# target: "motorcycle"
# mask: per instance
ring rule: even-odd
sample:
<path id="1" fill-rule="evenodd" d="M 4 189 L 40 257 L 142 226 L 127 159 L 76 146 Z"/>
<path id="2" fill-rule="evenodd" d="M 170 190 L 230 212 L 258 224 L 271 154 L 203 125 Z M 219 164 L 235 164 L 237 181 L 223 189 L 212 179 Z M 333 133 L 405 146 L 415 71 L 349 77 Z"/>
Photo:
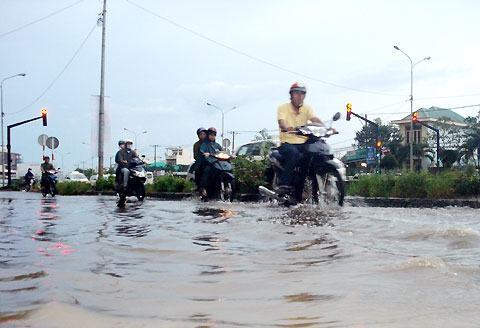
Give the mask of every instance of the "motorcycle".
<path id="1" fill-rule="evenodd" d="M 345 194 L 346 169 L 343 163 L 334 156 L 329 145 L 324 140 L 336 133 L 331 127 L 318 126 L 313 124 L 308 124 L 300 127 L 291 133 L 308 137 L 304 145 L 302 156 L 299 160 L 294 170 L 294 176 L 293 187 L 291 191 L 284 194 L 279 194 L 275 190 L 278 184 L 278 178 L 283 170 L 282 165 L 283 158 L 277 148 L 271 148 L 269 155 L 270 165 L 266 172 L 267 180 L 274 190 L 271 190 L 264 186 L 259 186 L 259 192 L 266 197 L 277 200 L 284 205 L 294 205 L 298 203 L 303 203 L 318 204 L 321 202 L 328 204 L 337 204 L 343 207 Z M 332 121 L 337 121 L 340 117 L 340 113 L 336 113 Z"/>
<path id="2" fill-rule="evenodd" d="M 202 197 L 202 201 L 208 201 L 209 198 L 214 198 L 218 196 L 222 201 L 228 201 L 232 202 L 234 197 L 235 191 L 235 177 L 233 174 L 233 168 L 231 162 L 232 156 L 224 152 L 220 152 L 210 155 L 216 159 L 216 161 L 210 164 L 213 168 L 210 178 L 209 188 L 207 188 L 207 197 Z"/>
<path id="3" fill-rule="evenodd" d="M 55 170 L 49 170 L 49 171 L 42 173 L 41 182 L 41 192 L 44 198 L 47 194 L 51 194 L 52 197 L 55 197 L 56 193 L 57 193 L 56 188 L 57 179 L 56 172 Z"/>
<path id="4" fill-rule="evenodd" d="M 130 196 L 136 196 L 139 201 L 143 201 L 145 197 L 145 192 L 146 172 L 143 165 L 144 165 L 143 161 L 140 158 L 136 157 L 129 163 L 129 177 L 127 186 L 123 191 L 120 187 L 120 185 L 117 185 L 117 189 L 119 196 L 118 207 L 124 207 L 126 202 L 126 198 Z"/>
<path id="5" fill-rule="evenodd" d="M 33 187 L 36 181 L 35 182 L 35 178 L 31 177 L 32 178 L 27 178 L 25 179 L 23 189 L 25 192 L 29 192 Z"/>

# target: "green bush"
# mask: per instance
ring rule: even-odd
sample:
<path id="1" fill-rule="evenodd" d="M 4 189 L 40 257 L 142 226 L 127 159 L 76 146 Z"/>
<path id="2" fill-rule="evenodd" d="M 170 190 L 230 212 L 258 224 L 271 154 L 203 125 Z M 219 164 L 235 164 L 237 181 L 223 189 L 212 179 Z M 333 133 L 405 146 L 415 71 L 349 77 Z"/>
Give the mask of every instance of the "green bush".
<path id="1" fill-rule="evenodd" d="M 478 197 L 480 193 L 480 176 L 473 170 L 462 172 L 451 170 L 438 175 L 431 174 L 424 172 L 405 172 L 402 176 L 382 175 L 376 175 L 362 176 L 359 180 L 351 182 L 348 188 L 348 194 L 366 197 L 389 197 L 412 198 L 437 198 L 435 199 L 462 197 Z"/>
<path id="2" fill-rule="evenodd" d="M 370 175 L 362 177 L 358 180 L 351 183 L 348 188 L 348 195 L 356 195 L 366 197 L 387 197 L 391 196 L 393 188 L 395 184 L 394 176 L 389 175 Z"/>
<path id="3" fill-rule="evenodd" d="M 455 185 L 458 175 L 456 172 L 451 171 L 449 172 L 445 172 L 439 175 L 430 175 L 427 180 L 426 189 L 428 198 L 435 198 L 439 199 L 446 198 L 453 198 L 456 196 L 455 189 Z"/>
<path id="4" fill-rule="evenodd" d="M 455 182 L 455 191 L 457 195 L 469 197 L 473 196 L 478 197 L 480 194 L 480 178 L 478 174 L 470 174 L 466 171 L 465 173 L 459 174 Z"/>
<path id="5" fill-rule="evenodd" d="M 194 186 L 193 182 L 180 177 L 170 176 L 161 176 L 156 178 L 153 185 L 147 185 L 147 191 L 150 192 L 190 192 L 193 190 Z"/>
<path id="6" fill-rule="evenodd" d="M 85 182 L 76 182 L 73 181 L 69 182 L 59 182 L 56 186 L 58 194 L 63 195 L 75 195 L 84 194 L 92 190 L 92 186 L 89 183 Z"/>
<path id="7" fill-rule="evenodd" d="M 257 193 L 259 185 L 264 185 L 267 183 L 265 179 L 265 173 L 267 166 L 267 162 L 265 159 L 260 161 L 253 160 L 245 156 L 239 156 L 233 160 L 233 173 L 235 176 L 236 186 L 237 192 L 248 193 Z"/>
<path id="8" fill-rule="evenodd" d="M 401 176 L 395 179 L 395 184 L 392 195 L 395 197 L 408 198 L 423 198 L 427 197 L 427 183 L 428 173 L 422 172 L 419 173 L 415 172 L 408 172 L 410 173 L 405 173 Z"/>
<path id="9" fill-rule="evenodd" d="M 113 191 L 115 188 L 115 177 L 113 176 L 109 176 L 107 179 L 105 178 L 98 179 L 95 186 L 95 190 L 100 191 Z"/>

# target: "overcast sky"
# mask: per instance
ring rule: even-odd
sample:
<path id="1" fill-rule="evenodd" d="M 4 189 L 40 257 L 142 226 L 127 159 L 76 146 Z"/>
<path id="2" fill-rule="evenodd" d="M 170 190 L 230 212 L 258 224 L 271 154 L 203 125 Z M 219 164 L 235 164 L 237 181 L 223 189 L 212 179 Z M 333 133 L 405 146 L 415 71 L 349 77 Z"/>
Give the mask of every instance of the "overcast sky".
<path id="1" fill-rule="evenodd" d="M 480 3 L 476 1 L 366 1 L 274 0 L 211 1 L 107 0 L 106 94 L 109 98 L 111 140 L 106 152 L 106 165 L 115 151 L 116 139 L 134 136 L 122 130 L 149 131 L 138 137 L 140 150 L 148 155 L 153 153 L 152 145 L 192 145 L 196 138 L 194 130 L 200 126 L 221 126 L 221 112 L 205 105 L 206 100 L 225 109 L 238 108 L 225 115 L 226 130 L 252 131 L 277 128 L 276 109 L 279 104 L 288 101 L 288 87 L 294 81 L 304 81 L 308 89 L 306 101 L 324 121 L 340 110 L 344 118 L 335 126 L 341 133 L 329 140 L 336 148 L 353 144 L 354 133 L 362 126 L 360 120 L 344 121 L 345 103 L 352 102 L 354 112 L 387 121 L 401 118 L 409 113 L 410 65 L 406 56 L 392 48 L 396 44 L 416 61 L 428 56 L 433 58 L 416 66 L 414 72 L 414 88 L 415 108 L 432 106 L 453 107 L 480 103 L 480 52 L 479 31 Z M 37 122 L 13 129 L 13 151 L 22 153 L 26 162 L 40 161 L 41 151 L 36 139 L 42 133 L 60 138 L 59 153 L 63 153 L 66 167 L 70 169 L 82 160 L 91 162 L 92 95 L 99 94 L 101 29 L 97 26 L 71 63 L 46 93 L 32 106 L 24 108 L 42 94 L 63 70 L 94 26 L 103 6 L 101 0 L 0 0 L 0 79 L 20 72 L 28 75 L 4 82 L 4 107 L 6 124 L 38 116 L 41 107 L 49 108 L 49 126 L 44 128 Z M 14 30 L 73 4 L 70 8 L 37 23 Z M 249 141 L 253 133 L 242 133 L 236 137 L 236 145 Z M 465 116 L 478 114 L 479 106 L 456 111 Z"/>

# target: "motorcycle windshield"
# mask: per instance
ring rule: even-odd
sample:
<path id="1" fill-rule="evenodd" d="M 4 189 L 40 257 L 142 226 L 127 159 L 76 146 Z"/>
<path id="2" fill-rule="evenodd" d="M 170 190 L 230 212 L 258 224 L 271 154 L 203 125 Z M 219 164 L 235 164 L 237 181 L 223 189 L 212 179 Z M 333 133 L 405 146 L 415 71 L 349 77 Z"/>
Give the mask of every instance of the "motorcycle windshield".
<path id="1" fill-rule="evenodd" d="M 307 152 L 316 154 L 321 155 L 330 155 L 332 154 L 330 146 L 324 141 L 324 140 L 320 139 L 319 140 L 313 143 L 305 144 L 305 148 Z"/>
<path id="2" fill-rule="evenodd" d="M 226 161 L 218 161 L 213 164 L 213 166 L 217 169 L 223 171 L 230 171 L 232 170 L 232 166 L 230 162 Z"/>

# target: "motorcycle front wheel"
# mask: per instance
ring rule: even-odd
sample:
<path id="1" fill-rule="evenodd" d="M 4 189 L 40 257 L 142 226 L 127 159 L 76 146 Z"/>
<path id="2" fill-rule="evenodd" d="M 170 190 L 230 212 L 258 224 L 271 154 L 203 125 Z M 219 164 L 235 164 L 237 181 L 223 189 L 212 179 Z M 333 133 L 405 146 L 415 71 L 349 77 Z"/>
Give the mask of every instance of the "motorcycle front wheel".
<path id="1" fill-rule="evenodd" d="M 339 172 L 335 170 L 321 174 L 316 174 L 316 184 L 318 187 L 318 191 L 319 201 L 323 202 L 326 204 L 337 204 L 340 206 L 344 206 L 345 190 L 345 183 L 342 178 Z"/>
<path id="2" fill-rule="evenodd" d="M 136 194 L 137 198 L 139 201 L 143 201 L 145 197 L 145 187 L 143 183 L 139 183 L 136 189 Z"/>

